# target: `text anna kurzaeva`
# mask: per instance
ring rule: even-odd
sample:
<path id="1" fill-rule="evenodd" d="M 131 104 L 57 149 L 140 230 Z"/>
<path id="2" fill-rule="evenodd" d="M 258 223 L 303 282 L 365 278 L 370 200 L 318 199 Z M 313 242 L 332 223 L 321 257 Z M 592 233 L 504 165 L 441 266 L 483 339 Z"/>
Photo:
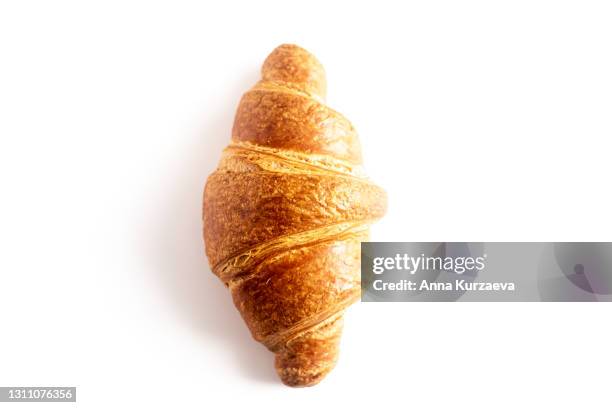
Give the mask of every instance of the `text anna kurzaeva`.
<path id="1" fill-rule="evenodd" d="M 381 275 L 389 271 L 403 271 L 404 275 L 412 277 L 389 282 L 382 279 L 375 279 L 372 283 L 372 288 L 376 291 L 493 291 L 515 291 L 515 282 L 476 282 L 465 279 L 455 279 L 451 281 L 434 281 L 424 278 L 413 280 L 412 278 L 419 272 L 440 272 L 453 273 L 459 275 L 482 272 L 486 266 L 486 254 L 477 257 L 467 256 L 454 257 L 450 256 L 427 256 L 423 253 L 416 257 L 405 253 L 389 257 L 376 257 L 372 259 L 372 272 L 376 275 Z"/>

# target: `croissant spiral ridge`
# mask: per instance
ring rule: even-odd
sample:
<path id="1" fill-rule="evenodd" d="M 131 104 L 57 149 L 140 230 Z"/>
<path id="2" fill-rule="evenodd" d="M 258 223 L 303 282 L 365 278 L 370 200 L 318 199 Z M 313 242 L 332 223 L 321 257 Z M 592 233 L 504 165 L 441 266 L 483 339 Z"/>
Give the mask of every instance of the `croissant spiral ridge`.
<path id="1" fill-rule="evenodd" d="M 224 150 L 218 169 L 210 175 L 205 186 L 203 216 L 206 251 L 212 271 L 228 286 L 235 303 L 255 339 L 277 354 L 275 365 L 282 382 L 291 386 L 307 386 L 316 384 L 333 368 L 337 360 L 344 310 L 360 297 L 360 241 L 367 240 L 369 224 L 384 215 L 386 208 L 386 193 L 367 179 L 361 166 L 361 152 L 356 131 L 345 117 L 325 105 L 326 81 L 323 68 L 313 55 L 296 45 L 281 45 L 268 56 L 262 67 L 262 79 L 242 97 L 237 110 L 230 145 Z"/>

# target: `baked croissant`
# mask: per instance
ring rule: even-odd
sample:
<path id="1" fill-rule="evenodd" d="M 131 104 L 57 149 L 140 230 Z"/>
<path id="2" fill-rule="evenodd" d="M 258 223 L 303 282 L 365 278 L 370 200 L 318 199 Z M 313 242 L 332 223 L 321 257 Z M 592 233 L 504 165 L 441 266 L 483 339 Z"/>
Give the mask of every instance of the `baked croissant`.
<path id="1" fill-rule="evenodd" d="M 360 241 L 367 240 L 369 225 L 386 212 L 386 193 L 366 179 L 362 172 L 360 147 L 356 131 L 347 119 L 325 105 L 326 83 L 324 69 L 313 55 L 296 45 L 281 45 L 268 56 L 262 67 L 262 79 L 242 97 L 237 110 L 230 145 L 224 150 L 218 169 L 210 175 L 205 186 L 203 215 L 206 252 L 212 270 L 230 290 L 235 304 L 255 339 L 276 354 L 275 367 L 282 381 L 289 386 L 309 386 L 318 383 L 335 365 L 338 355 L 344 310 L 360 298 Z"/>

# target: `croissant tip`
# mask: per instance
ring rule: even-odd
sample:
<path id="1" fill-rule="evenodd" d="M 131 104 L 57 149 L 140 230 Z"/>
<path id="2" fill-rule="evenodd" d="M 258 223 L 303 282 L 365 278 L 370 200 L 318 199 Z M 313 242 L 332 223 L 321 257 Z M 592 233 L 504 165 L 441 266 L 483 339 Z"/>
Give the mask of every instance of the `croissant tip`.
<path id="1" fill-rule="evenodd" d="M 286 385 L 293 387 L 308 387 L 318 384 L 336 365 L 339 354 L 339 344 L 343 323 L 343 317 L 332 317 L 332 318 L 313 329 L 291 340 L 276 352 L 275 367 L 282 382 Z"/>
<path id="2" fill-rule="evenodd" d="M 314 386 L 320 383 L 327 375 L 334 365 L 327 367 L 316 367 L 310 369 L 310 370 L 299 367 L 283 367 L 282 359 L 277 358 L 276 367 L 277 373 L 283 384 L 290 387 L 297 388 L 301 388 Z"/>
<path id="3" fill-rule="evenodd" d="M 320 381 L 325 377 L 323 375 L 313 378 L 304 379 L 298 376 L 291 374 L 284 376 L 279 374 L 281 380 L 284 385 L 294 388 L 302 388 L 311 387 L 316 385 L 320 383 Z"/>
<path id="4" fill-rule="evenodd" d="M 324 69 L 322 65 L 314 55 L 305 49 L 295 44 L 286 43 L 278 46 L 267 57 L 262 67 L 262 79 L 265 81 L 272 81 L 288 83 L 305 92 L 317 96 L 322 99 L 325 99 L 326 93 L 326 77 Z"/>
<path id="5" fill-rule="evenodd" d="M 276 47 L 272 52 L 274 52 L 277 50 L 286 50 L 309 53 L 306 49 L 296 44 L 292 43 L 283 43 Z"/>

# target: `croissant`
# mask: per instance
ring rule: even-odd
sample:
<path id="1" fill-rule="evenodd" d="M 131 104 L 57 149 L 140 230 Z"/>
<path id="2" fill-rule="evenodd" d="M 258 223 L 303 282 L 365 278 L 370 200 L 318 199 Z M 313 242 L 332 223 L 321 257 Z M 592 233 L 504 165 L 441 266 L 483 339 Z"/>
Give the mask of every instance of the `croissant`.
<path id="1" fill-rule="evenodd" d="M 268 56 L 261 69 L 262 79 L 241 98 L 235 118 L 230 145 L 224 149 L 218 168 L 208 177 L 204 191 L 203 221 L 206 252 L 212 272 L 228 287 L 234 302 L 255 339 L 276 354 L 275 366 L 280 379 L 288 386 L 310 386 L 317 383 L 336 365 L 345 309 L 360 298 L 360 242 L 368 238 L 369 225 L 386 213 L 386 193 L 364 177 L 359 141 L 355 129 L 345 117 L 325 105 L 326 79 L 323 67 L 313 55 L 296 45 L 281 45 Z"/>

